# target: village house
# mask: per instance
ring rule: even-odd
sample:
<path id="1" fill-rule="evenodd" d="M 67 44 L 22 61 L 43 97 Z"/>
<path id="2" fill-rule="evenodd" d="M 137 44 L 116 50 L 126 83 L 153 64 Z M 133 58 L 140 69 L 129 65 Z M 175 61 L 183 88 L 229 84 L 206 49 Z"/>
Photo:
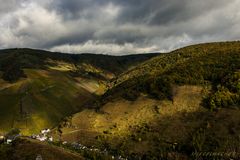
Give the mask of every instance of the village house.
<path id="1" fill-rule="evenodd" d="M 53 141 L 53 137 L 51 136 L 50 138 L 48 134 L 49 134 L 51 130 L 49 129 L 43 129 L 45 130 L 41 130 L 39 135 L 37 135 L 33 134 L 31 137 L 32 139 L 36 139 L 40 141 L 48 141 L 52 142 Z"/>
<path id="2" fill-rule="evenodd" d="M 11 139 L 7 139 L 6 144 L 11 144 L 13 140 Z"/>
<path id="3" fill-rule="evenodd" d="M 42 132 L 40 133 L 44 134 L 48 134 L 51 130 L 49 129 L 45 129 L 40 131 Z"/>

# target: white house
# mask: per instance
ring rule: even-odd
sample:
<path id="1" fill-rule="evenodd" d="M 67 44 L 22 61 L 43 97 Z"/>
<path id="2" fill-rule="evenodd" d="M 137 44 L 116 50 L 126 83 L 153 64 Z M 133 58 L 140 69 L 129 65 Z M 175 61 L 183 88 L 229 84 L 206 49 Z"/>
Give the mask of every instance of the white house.
<path id="1" fill-rule="evenodd" d="M 47 137 L 45 136 L 42 136 L 35 138 L 40 141 L 46 141 L 47 139 Z"/>
<path id="2" fill-rule="evenodd" d="M 9 144 L 13 143 L 12 142 L 12 139 L 7 139 L 6 143 Z"/>
<path id="3" fill-rule="evenodd" d="M 53 137 L 50 137 L 49 140 L 51 143 L 53 141 Z"/>
<path id="4" fill-rule="evenodd" d="M 42 132 L 40 133 L 44 134 L 48 134 L 51 130 L 49 129 L 45 129 L 40 131 Z"/>

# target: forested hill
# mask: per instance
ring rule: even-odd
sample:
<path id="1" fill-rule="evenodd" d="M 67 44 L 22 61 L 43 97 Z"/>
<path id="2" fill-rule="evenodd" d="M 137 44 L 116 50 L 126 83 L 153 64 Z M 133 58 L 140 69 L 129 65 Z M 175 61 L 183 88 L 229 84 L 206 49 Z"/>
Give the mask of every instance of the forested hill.
<path id="1" fill-rule="evenodd" d="M 3 78 L 6 80 L 12 81 L 16 80 L 20 77 L 25 77 L 21 69 L 28 68 L 44 69 L 48 66 L 54 66 L 57 62 L 61 61 L 75 66 L 75 71 L 80 71 L 84 70 L 83 72 L 89 71 L 91 73 L 91 68 L 95 68 L 100 72 L 104 72 L 112 74 L 114 76 L 119 74 L 125 71 L 129 68 L 158 55 L 158 53 L 148 54 L 143 54 L 120 56 L 115 56 L 96 54 L 69 54 L 50 52 L 41 50 L 27 49 L 8 49 L 4 50 L 0 50 L 0 69 L 4 74 Z M 13 74 L 11 72 L 15 73 L 11 76 L 8 74 Z"/>
<path id="2" fill-rule="evenodd" d="M 220 85 L 224 85 L 226 80 L 233 80 L 238 74 L 240 67 L 240 42 L 222 42 L 218 43 L 209 43 L 190 46 L 176 50 L 167 54 L 162 54 L 139 65 L 126 73 L 120 75 L 118 79 L 111 84 L 113 88 L 106 93 L 105 96 L 115 97 L 119 95 L 133 99 L 137 98 L 140 93 L 146 93 L 153 97 L 160 99 L 171 98 L 173 95 L 172 86 L 177 85 L 203 85 L 208 84 L 212 85 L 212 89 L 213 95 L 217 89 L 218 91 Z M 240 91 L 236 91 L 239 86 L 236 86 L 236 89 L 230 89 L 235 91 L 232 94 Z M 239 103 L 238 100 L 233 100 L 233 103 Z M 239 80 L 235 80 L 236 85 L 238 85 Z M 221 107 L 221 104 L 216 105 Z"/>

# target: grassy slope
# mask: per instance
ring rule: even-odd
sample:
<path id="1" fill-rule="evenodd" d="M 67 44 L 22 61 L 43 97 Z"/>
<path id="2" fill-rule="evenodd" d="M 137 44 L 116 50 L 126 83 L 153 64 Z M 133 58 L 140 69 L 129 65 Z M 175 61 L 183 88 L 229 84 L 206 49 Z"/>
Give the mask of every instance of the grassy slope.
<path id="1" fill-rule="evenodd" d="M 1 131 L 8 130 L 11 128 L 21 128 L 23 133 L 27 134 L 32 133 L 36 133 L 40 130 L 46 127 L 50 128 L 58 123 L 62 118 L 80 110 L 82 105 L 88 101 L 94 98 L 94 95 L 78 85 L 77 81 L 61 72 L 41 70 L 36 70 L 26 69 L 25 72 L 29 78 L 25 79 L 22 79 L 15 83 L 9 84 L 10 86 L 1 90 L 0 96 L 1 110 Z M 20 108 L 20 102 L 22 98 L 22 114 Z"/>
<path id="2" fill-rule="evenodd" d="M 150 159 L 154 157 L 159 157 L 161 153 L 173 153 L 174 156 L 181 157 L 186 159 L 193 151 L 231 152 L 235 151 L 240 153 L 240 141 L 239 137 L 240 131 L 240 111 L 235 109 L 222 109 L 217 112 L 211 112 L 200 105 L 205 92 L 201 86 L 182 86 L 175 88 L 175 95 L 172 101 L 165 100 L 163 101 L 151 99 L 143 95 L 133 102 L 121 98 L 105 104 L 98 113 L 94 110 L 86 110 L 74 115 L 69 124 L 62 128 L 63 133 L 61 139 L 68 141 L 77 141 L 90 146 L 94 145 L 100 148 L 109 148 L 121 155 L 130 156 L 135 159 L 133 155 L 142 156 L 147 155 Z"/>
<path id="3" fill-rule="evenodd" d="M 81 112 L 74 115 L 71 121 L 71 125 L 63 128 L 63 138 L 66 138 L 66 140 L 70 140 L 76 138 L 77 134 L 82 134 L 82 138 L 78 136 L 83 141 L 84 139 L 87 140 L 88 136 L 93 139 L 98 135 L 104 135 L 103 131 L 108 131 L 109 136 L 120 137 L 124 138 L 126 136 L 133 133 L 129 128 L 151 123 L 159 118 L 168 117 L 168 116 L 173 117 L 177 113 L 182 111 L 186 111 L 186 113 L 191 113 L 199 109 L 199 104 L 202 97 L 201 93 L 202 89 L 201 87 L 189 86 L 185 86 L 181 87 L 176 87 L 177 93 L 174 99 L 174 104 L 170 101 L 162 101 L 151 99 L 143 95 L 133 102 L 120 98 L 106 104 L 101 108 L 99 112 L 95 112 L 94 110 L 85 110 Z M 84 131 L 86 131 L 94 134 L 90 134 L 84 135 Z"/>

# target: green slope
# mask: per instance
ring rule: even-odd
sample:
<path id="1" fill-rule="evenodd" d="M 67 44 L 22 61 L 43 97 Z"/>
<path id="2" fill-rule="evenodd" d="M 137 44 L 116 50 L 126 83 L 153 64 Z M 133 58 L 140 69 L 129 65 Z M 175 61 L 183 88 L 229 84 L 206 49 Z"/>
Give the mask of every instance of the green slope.
<path id="1" fill-rule="evenodd" d="M 9 129 L 14 128 L 21 128 L 23 133 L 36 133 L 40 130 L 47 127 L 50 128 L 55 125 L 64 117 L 69 115 L 80 110 L 82 105 L 90 100 L 94 98 L 94 93 L 90 93 L 80 86 L 79 86 L 77 81 L 61 72 L 53 71 L 36 70 L 26 69 L 25 72 L 28 78 L 26 79 L 22 79 L 15 83 L 3 85 L 8 87 L 1 89 L 0 95 L 1 111 L 1 122 L 2 122 L 0 126 L 1 130 Z"/>

